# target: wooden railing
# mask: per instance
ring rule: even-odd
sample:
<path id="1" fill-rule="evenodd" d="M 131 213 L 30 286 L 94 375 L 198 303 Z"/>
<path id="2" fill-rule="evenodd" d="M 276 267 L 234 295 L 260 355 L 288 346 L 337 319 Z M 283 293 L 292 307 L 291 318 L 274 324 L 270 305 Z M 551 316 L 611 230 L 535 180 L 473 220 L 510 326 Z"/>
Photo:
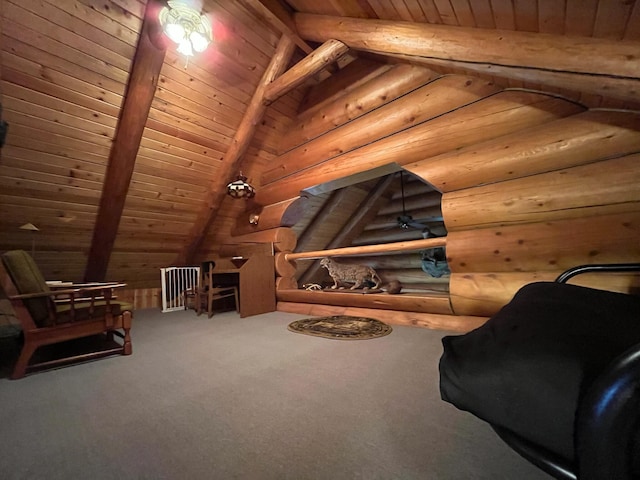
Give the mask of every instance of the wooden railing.
<path id="1" fill-rule="evenodd" d="M 320 291 L 300 289 L 294 276 L 296 271 L 295 260 L 302 259 L 314 259 L 330 256 L 357 256 L 402 253 L 447 246 L 447 237 L 433 238 L 363 246 L 348 247 L 317 251 L 299 252 L 280 252 L 276 254 L 276 270 L 280 276 L 277 280 L 276 296 L 278 301 L 277 309 L 281 311 L 311 315 L 343 315 L 370 316 L 394 325 L 408 325 L 464 332 L 477 327 L 486 320 L 481 317 L 463 317 L 455 316 L 450 304 L 448 292 L 410 293 L 401 295 L 377 294 L 366 295 L 346 289 L 337 294 L 331 289 Z"/>
<path id="2" fill-rule="evenodd" d="M 381 253 L 404 252 L 446 246 L 446 237 L 433 238 L 373 245 L 346 247 L 326 250 L 292 253 L 285 253 L 284 256 L 287 261 L 299 259 L 307 259 L 320 258 L 328 256 L 348 256 L 367 255 Z"/>

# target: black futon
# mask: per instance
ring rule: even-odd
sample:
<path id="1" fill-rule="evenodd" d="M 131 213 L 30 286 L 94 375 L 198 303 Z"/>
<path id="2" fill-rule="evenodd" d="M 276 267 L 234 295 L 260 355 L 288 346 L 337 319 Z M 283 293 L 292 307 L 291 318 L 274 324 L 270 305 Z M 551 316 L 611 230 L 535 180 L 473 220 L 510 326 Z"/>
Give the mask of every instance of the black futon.
<path id="1" fill-rule="evenodd" d="M 482 326 L 464 335 L 443 337 L 444 352 L 440 361 L 440 386 L 442 399 L 488 422 L 507 443 L 527 459 L 559 479 L 638 479 L 640 396 L 640 296 L 604 291 L 557 282 L 537 282 L 522 287 L 510 302 Z M 640 269 L 640 264 L 617 265 L 619 270 Z M 579 273 L 590 270 L 579 266 Z"/>

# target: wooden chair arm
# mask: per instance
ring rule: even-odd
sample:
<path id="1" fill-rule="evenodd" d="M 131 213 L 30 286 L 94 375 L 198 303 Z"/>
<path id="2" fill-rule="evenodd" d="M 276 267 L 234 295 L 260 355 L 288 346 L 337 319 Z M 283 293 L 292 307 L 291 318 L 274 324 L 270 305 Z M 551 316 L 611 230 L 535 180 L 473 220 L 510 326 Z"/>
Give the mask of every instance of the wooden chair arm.
<path id="1" fill-rule="evenodd" d="M 111 290 L 115 288 L 126 286 L 126 283 L 111 283 L 109 284 L 102 284 L 89 287 L 59 289 L 52 290 L 48 292 L 41 292 L 25 294 L 21 294 L 8 296 L 9 299 L 26 299 L 46 297 L 61 295 L 74 295 L 81 292 L 86 292 Z"/>
<path id="2" fill-rule="evenodd" d="M 82 283 L 62 282 L 58 283 L 52 282 L 47 282 L 50 289 L 55 291 L 67 289 L 73 289 L 98 287 L 107 288 L 114 288 L 127 285 L 125 283 L 117 282 L 86 282 Z"/>

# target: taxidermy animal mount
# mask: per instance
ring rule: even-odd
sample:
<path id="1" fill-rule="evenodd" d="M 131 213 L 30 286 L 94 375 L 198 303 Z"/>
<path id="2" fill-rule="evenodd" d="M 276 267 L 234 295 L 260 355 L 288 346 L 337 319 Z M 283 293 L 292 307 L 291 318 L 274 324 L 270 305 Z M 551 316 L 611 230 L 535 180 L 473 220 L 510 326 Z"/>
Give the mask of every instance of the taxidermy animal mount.
<path id="1" fill-rule="evenodd" d="M 341 263 L 329 257 L 325 257 L 321 260 L 320 265 L 328 270 L 329 274 L 335 283 L 331 288 L 336 289 L 341 285 L 348 283 L 355 283 L 350 289 L 354 290 L 358 288 L 365 287 L 365 282 L 370 280 L 376 285 L 372 288 L 378 289 L 381 282 L 380 278 L 372 267 L 364 265 Z"/>

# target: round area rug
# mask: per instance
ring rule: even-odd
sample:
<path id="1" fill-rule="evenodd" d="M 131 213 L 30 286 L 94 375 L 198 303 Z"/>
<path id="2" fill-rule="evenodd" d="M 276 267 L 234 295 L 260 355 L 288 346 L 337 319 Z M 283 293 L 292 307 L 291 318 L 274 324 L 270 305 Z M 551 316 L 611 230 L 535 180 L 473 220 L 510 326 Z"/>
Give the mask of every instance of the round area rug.
<path id="1" fill-rule="evenodd" d="M 294 332 L 299 333 L 327 338 L 346 340 L 355 340 L 376 338 L 388 335 L 392 330 L 391 326 L 372 318 L 338 315 L 334 316 L 311 318 L 295 321 L 288 325 L 288 329 Z"/>

